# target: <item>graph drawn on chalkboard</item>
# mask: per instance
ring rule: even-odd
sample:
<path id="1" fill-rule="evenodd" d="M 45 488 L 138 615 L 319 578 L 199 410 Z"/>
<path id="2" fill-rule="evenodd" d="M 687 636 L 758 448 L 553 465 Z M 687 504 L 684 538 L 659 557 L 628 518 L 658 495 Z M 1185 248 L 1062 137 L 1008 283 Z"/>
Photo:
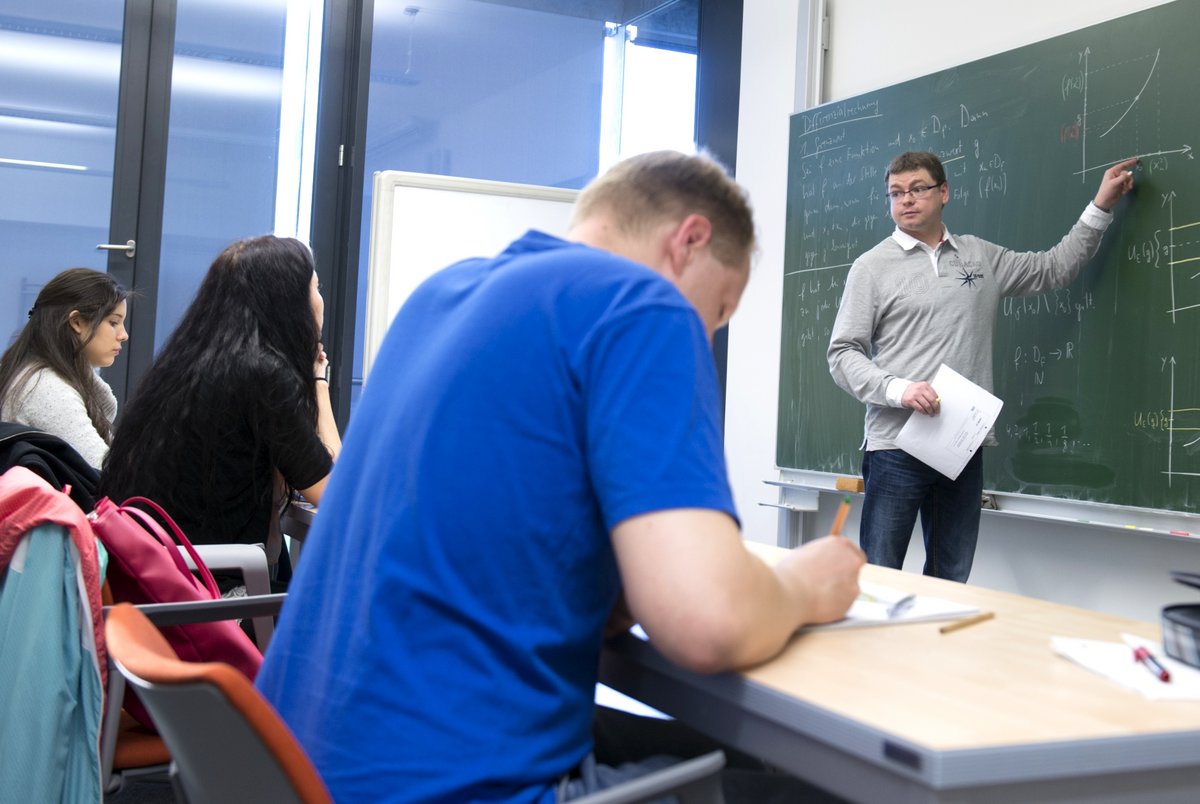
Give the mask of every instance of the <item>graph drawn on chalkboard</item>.
<path id="1" fill-rule="evenodd" d="M 902 150 L 931 150 L 945 163 L 951 196 L 944 217 L 951 233 L 973 234 L 1018 251 L 1047 250 L 1065 234 L 1096 191 L 1103 169 L 1136 155 L 1134 195 L 1122 201 L 1097 255 L 1074 283 L 1060 290 L 1004 300 L 996 312 L 993 362 L 994 390 L 1006 403 L 995 431 L 1000 444 L 985 454 L 985 484 L 991 490 L 1200 514 L 1200 303 L 1200 165 L 1193 151 L 1200 128 L 1200 105 L 1193 101 L 1200 70 L 1195 3 L 1175 2 L 795 115 L 791 119 L 777 450 L 780 468 L 843 474 L 858 472 L 863 431 L 863 406 L 832 383 L 825 355 L 846 275 L 854 259 L 890 235 L 894 227 L 883 193 L 886 164 Z"/>

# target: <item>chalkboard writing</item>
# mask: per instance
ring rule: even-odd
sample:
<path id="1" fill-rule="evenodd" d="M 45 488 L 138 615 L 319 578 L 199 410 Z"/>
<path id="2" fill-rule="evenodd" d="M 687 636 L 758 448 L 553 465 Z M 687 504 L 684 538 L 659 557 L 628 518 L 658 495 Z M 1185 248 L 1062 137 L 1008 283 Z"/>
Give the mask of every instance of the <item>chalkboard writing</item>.
<path id="1" fill-rule="evenodd" d="M 1182 0 L 874 92 L 805 111 L 791 119 L 777 463 L 785 468 L 853 474 L 859 470 L 863 406 L 832 383 L 825 356 L 845 277 L 855 258 L 893 232 L 882 181 L 890 158 L 905 150 L 931 150 L 946 166 L 952 196 L 944 217 L 951 232 L 974 234 L 1014 250 L 1047 250 L 1063 236 L 1095 193 L 1103 170 L 1130 155 L 1139 157 L 1135 193 L 1122 201 L 1098 254 L 1073 284 L 1058 291 L 1004 300 L 998 312 L 994 362 L 995 392 L 1006 404 L 995 431 L 1001 445 L 985 452 L 986 486 L 993 490 L 1200 513 L 1200 170 L 1192 146 L 1200 134 L 1200 106 L 1195 99 L 1200 76 L 1200 16 L 1193 1 Z M 986 326 L 987 322 L 961 321 L 963 327 Z"/>

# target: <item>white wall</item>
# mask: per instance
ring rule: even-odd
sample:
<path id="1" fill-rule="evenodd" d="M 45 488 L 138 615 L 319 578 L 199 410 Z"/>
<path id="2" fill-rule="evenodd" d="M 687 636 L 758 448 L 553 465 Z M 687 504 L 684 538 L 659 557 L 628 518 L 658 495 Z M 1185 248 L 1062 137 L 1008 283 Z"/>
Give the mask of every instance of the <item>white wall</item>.
<path id="1" fill-rule="evenodd" d="M 732 484 L 746 537 L 771 544 L 776 541 L 776 509 L 761 508 L 756 503 L 776 499 L 761 481 L 775 477 L 774 464 L 779 372 L 787 169 L 788 119 L 797 106 L 797 88 L 803 86 L 805 48 L 798 43 L 802 8 L 807 31 L 807 3 L 800 0 L 744 0 L 743 38 L 737 162 L 737 179 L 748 189 L 758 229 L 759 246 L 750 281 L 730 325 L 727 373 L 726 450 Z"/>
<path id="2" fill-rule="evenodd" d="M 775 490 L 762 482 L 779 476 L 774 463 L 781 327 L 788 117 L 801 107 L 807 68 L 809 0 L 745 0 L 737 178 L 750 192 L 760 236 L 760 251 L 749 287 L 730 326 L 726 428 L 726 448 L 735 495 L 747 538 L 772 543 L 777 541 L 778 510 L 758 505 L 778 499 Z M 824 101 L 845 98 L 1160 4 L 1163 0 L 1093 0 L 1086 4 L 1033 0 L 926 0 L 915 14 L 911 5 L 865 0 L 828 0 L 829 52 L 824 65 Z M 1141 533 L 1007 518 L 985 514 L 971 583 L 1155 622 L 1163 604 L 1196 600 L 1196 594 L 1169 581 L 1168 569 L 1200 569 L 1200 542 L 1174 540 Z M 816 532 L 824 532 L 830 524 L 837 496 L 823 494 Z M 923 556 L 917 538 L 905 567 L 919 572 Z"/>
<path id="3" fill-rule="evenodd" d="M 869 0 L 827 0 L 829 21 L 829 53 L 826 60 L 825 84 L 826 94 L 822 101 L 841 99 L 1039 41 L 1164 3 L 1166 0 L 1091 0 L 1081 3 L 1058 0 L 924 0 L 915 14 L 913 6 Z"/>

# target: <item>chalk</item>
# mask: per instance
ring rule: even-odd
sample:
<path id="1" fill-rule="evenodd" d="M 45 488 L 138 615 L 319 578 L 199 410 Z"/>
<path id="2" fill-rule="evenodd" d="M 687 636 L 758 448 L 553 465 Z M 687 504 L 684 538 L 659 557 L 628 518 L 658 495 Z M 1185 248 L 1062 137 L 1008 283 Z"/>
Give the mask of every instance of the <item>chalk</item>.
<path id="1" fill-rule="evenodd" d="M 1185 536 L 1189 536 L 1193 535 L 1189 532 L 1183 531 L 1172 530 L 1168 532 L 1172 535 Z"/>

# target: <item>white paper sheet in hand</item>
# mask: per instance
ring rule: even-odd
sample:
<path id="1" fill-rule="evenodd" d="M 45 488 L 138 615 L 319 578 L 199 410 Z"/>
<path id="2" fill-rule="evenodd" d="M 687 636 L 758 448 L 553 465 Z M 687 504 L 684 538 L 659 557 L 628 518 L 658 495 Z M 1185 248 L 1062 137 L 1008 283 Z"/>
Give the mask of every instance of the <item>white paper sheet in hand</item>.
<path id="1" fill-rule="evenodd" d="M 895 443 L 906 452 L 951 479 L 955 480 L 981 444 L 997 418 L 1003 405 L 1001 400 L 943 364 L 939 368 L 930 383 L 940 398 L 940 411 L 935 415 L 929 416 L 914 411 L 898 435 Z"/>

